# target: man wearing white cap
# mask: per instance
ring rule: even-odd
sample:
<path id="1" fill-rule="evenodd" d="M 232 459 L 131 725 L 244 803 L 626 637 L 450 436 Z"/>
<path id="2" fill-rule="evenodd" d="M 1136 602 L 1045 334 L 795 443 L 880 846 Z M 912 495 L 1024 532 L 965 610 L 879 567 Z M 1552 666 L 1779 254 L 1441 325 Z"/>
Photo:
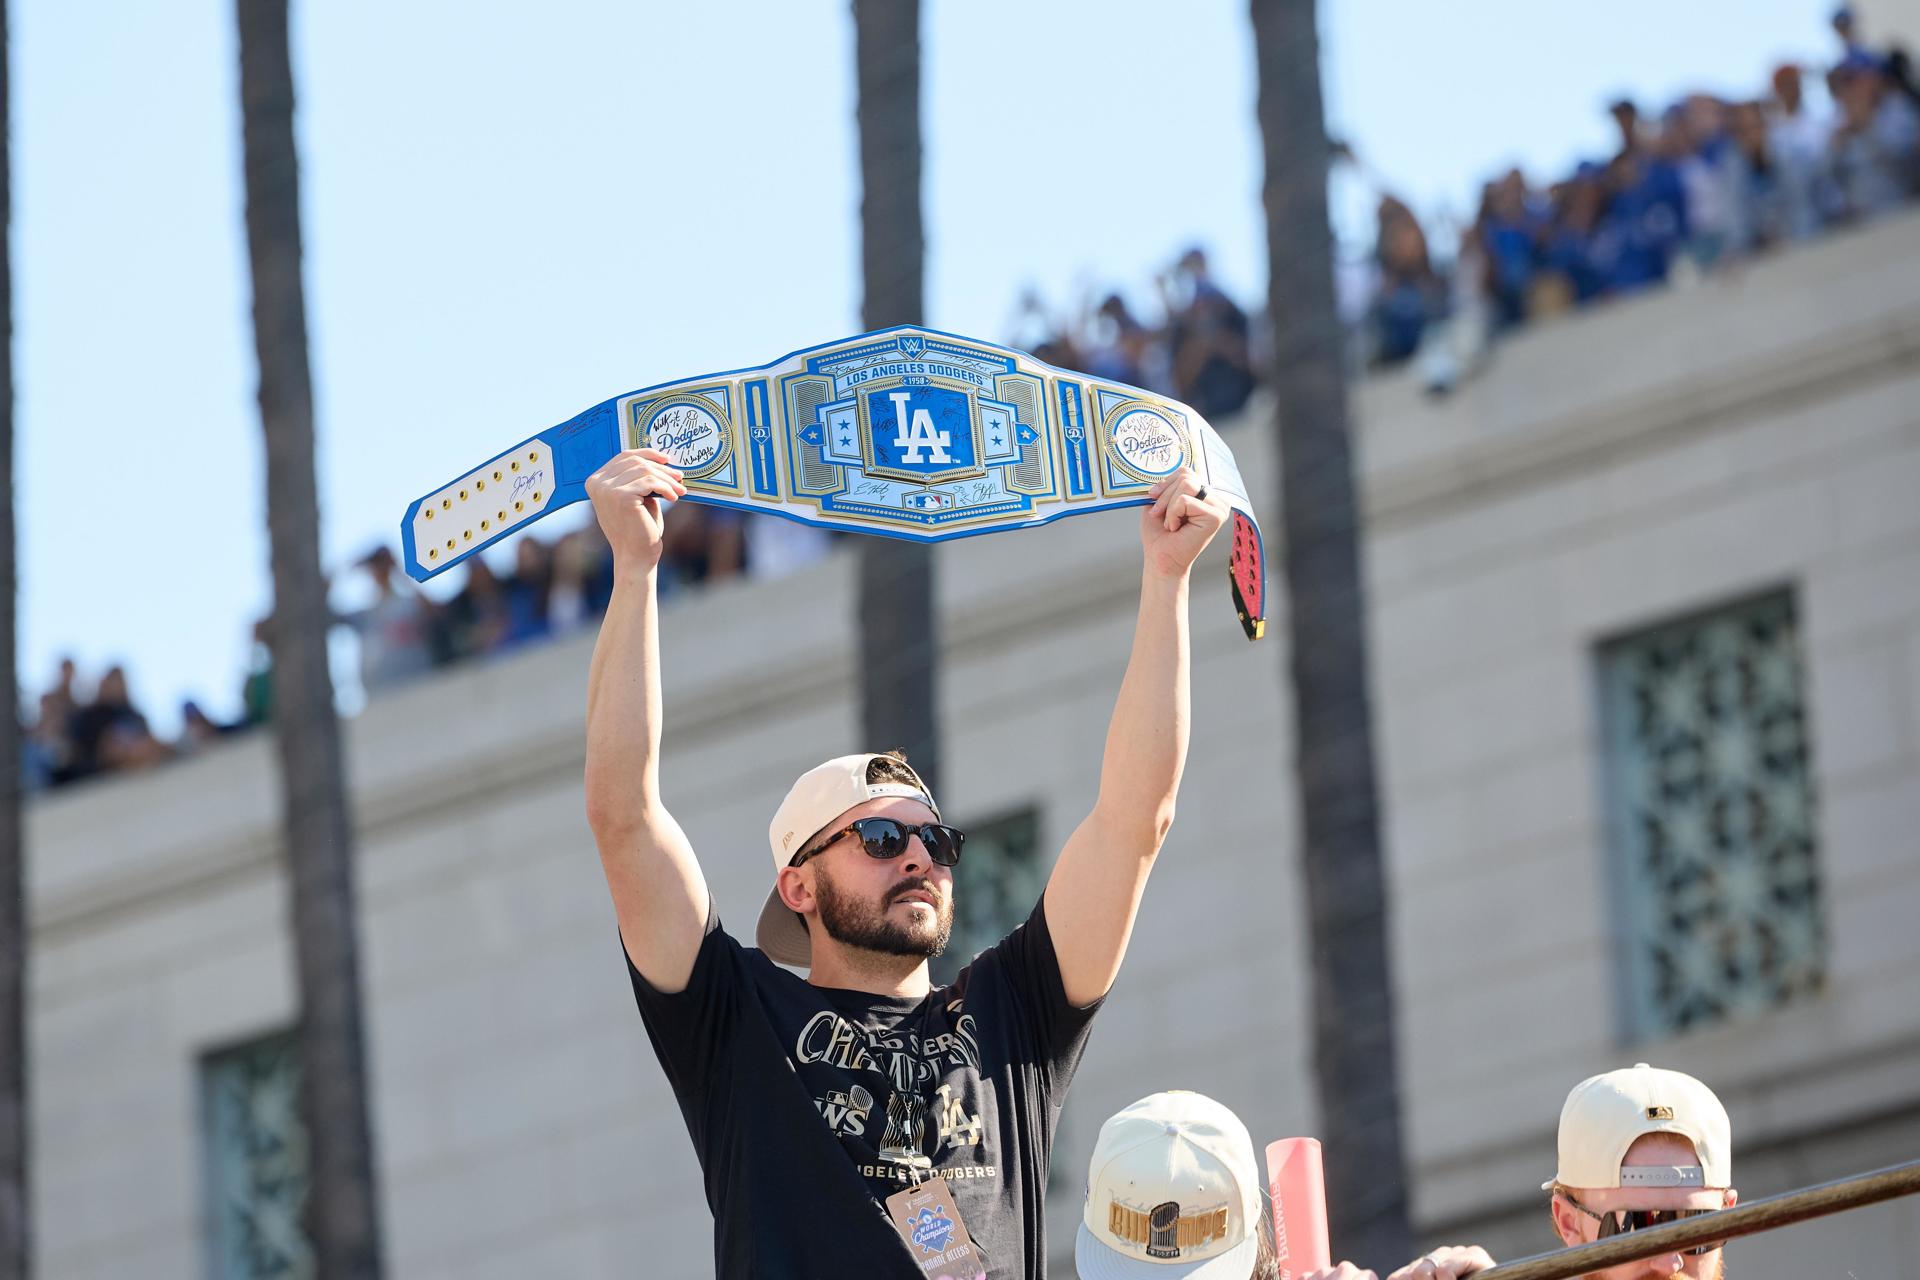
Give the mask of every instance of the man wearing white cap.
<path id="1" fill-rule="evenodd" d="M 624 942 L 635 998 L 702 1162 L 719 1277 L 1044 1277 L 1044 1199 L 1053 1129 L 1097 1006 L 1115 979 L 1149 871 L 1171 822 L 1189 731 L 1187 583 L 1193 561 L 1225 521 L 1227 506 L 1184 470 L 1157 484 L 1141 518 L 1142 590 L 1133 647 L 1105 744 L 1098 801 L 1061 850 L 1042 899 L 1024 924 L 976 958 L 950 987 L 932 987 L 926 962 L 945 946 L 953 918 L 953 873 L 965 836 L 944 822 L 930 790 L 903 758 L 866 754 L 834 758 L 802 775 L 774 816 L 769 835 L 775 877 L 750 950 L 722 931 L 698 861 L 658 793 L 662 712 L 655 583 L 664 505 L 686 491 L 663 454 L 637 449 L 616 456 L 586 484 L 615 556 L 616 583 L 589 672 L 586 801 Z M 811 969 L 804 980 L 773 962 Z"/>
<path id="2" fill-rule="evenodd" d="M 1734 1206 L 1738 1197 L 1731 1181 L 1730 1125 L 1726 1111 L 1710 1089 L 1691 1075 L 1641 1064 L 1588 1078 L 1572 1090 L 1563 1106 L 1558 1131 L 1558 1171 L 1542 1188 L 1552 1193 L 1550 1204 L 1554 1225 L 1562 1241 L 1569 1246 Z M 1716 1243 L 1681 1254 L 1670 1253 L 1592 1274 L 1592 1280 L 1630 1280 L 1677 1275 L 1718 1280 L 1724 1268 L 1721 1246 Z"/>
<path id="3" fill-rule="evenodd" d="M 1738 1196 L 1731 1183 L 1730 1126 L 1726 1112 L 1713 1092 L 1692 1076 L 1642 1063 L 1587 1078 L 1573 1089 L 1564 1103 L 1558 1127 L 1558 1168 L 1554 1178 L 1544 1182 L 1554 1229 L 1565 1246 L 1572 1246 L 1734 1206 Z M 1681 1253 L 1672 1252 L 1588 1274 L 1587 1280 L 1636 1280 L 1683 1275 L 1701 1280 L 1719 1280 L 1723 1273 L 1722 1248 L 1716 1243 Z M 1494 1265 L 1483 1250 L 1454 1248 L 1435 1251 L 1395 1272 L 1389 1280 L 1455 1280 Z M 1308 1275 L 1304 1280 L 1370 1280 L 1372 1273 L 1345 1264 Z"/>
<path id="4" fill-rule="evenodd" d="M 1087 1195 L 1076 1240 L 1075 1263 L 1079 1280 L 1271 1280 L 1276 1264 L 1264 1214 L 1253 1144 L 1247 1129 L 1232 1111 L 1202 1094 L 1170 1090 L 1143 1098 L 1109 1118 L 1102 1126 L 1089 1167 Z"/>

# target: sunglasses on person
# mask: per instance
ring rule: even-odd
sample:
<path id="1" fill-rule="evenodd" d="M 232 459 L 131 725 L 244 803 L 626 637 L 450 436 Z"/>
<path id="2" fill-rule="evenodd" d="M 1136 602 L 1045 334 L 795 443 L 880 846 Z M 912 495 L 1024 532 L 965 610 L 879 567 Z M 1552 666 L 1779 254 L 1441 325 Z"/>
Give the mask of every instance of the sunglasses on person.
<path id="1" fill-rule="evenodd" d="M 918 835 L 930 858 L 935 864 L 951 867 L 958 863 L 965 838 L 965 833 L 954 827 L 938 823 L 910 824 L 886 817 L 868 817 L 857 820 L 826 837 L 815 847 L 796 856 L 789 865 L 796 868 L 849 834 L 857 834 L 867 855 L 878 860 L 891 860 L 905 852 L 912 837 Z"/>
<path id="2" fill-rule="evenodd" d="M 1602 1212 L 1593 1210 L 1563 1193 L 1562 1198 L 1576 1209 L 1599 1222 L 1598 1239 L 1604 1239 L 1618 1235 L 1659 1226 L 1708 1213 L 1715 1210 L 1691 1208 L 1658 1210 L 1633 1210 L 1619 1209 Z M 1688 1255 L 1703 1255 L 1721 1247 L 1721 1242 L 1713 1242 L 1679 1251 Z"/>

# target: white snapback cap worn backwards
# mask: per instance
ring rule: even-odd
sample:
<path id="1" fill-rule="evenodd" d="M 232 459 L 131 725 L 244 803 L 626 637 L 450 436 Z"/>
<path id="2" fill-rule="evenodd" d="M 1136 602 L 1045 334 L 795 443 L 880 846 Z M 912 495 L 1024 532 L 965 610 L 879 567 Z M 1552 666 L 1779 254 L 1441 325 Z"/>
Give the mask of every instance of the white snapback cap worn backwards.
<path id="1" fill-rule="evenodd" d="M 874 799 L 897 796 L 923 801 L 938 819 L 939 811 L 929 790 L 914 771 L 902 761 L 889 757 L 889 762 L 914 777 L 913 785 L 890 779 L 870 783 L 866 780 L 870 763 L 880 757 L 872 752 L 836 757 L 807 771 L 796 781 L 774 815 L 769 831 L 775 877 L 816 836 L 846 811 Z M 811 966 L 810 939 L 804 921 L 780 900 L 776 884 L 765 901 L 756 930 L 756 945 L 774 961 L 799 967 Z"/>
<path id="2" fill-rule="evenodd" d="M 1542 1190 L 1551 1190 L 1555 1182 L 1574 1189 L 1637 1186 L 1727 1188 L 1731 1186 L 1730 1123 L 1724 1107 L 1709 1088 L 1691 1075 L 1641 1064 L 1597 1075 L 1574 1087 L 1563 1106 L 1558 1129 L 1558 1172 L 1555 1179 L 1542 1184 Z M 1689 1140 L 1700 1163 L 1689 1166 L 1622 1166 L 1622 1161 L 1634 1140 L 1652 1133 L 1674 1133 Z"/>
<path id="3" fill-rule="evenodd" d="M 1101 1129 L 1089 1168 L 1088 1193 L 1075 1245 L 1075 1267 L 1082 1280 L 1244 1280 L 1252 1271 L 1259 1247 L 1260 1183 L 1250 1133 L 1232 1111 L 1202 1094 L 1171 1090 L 1143 1098 L 1108 1119 Z"/>

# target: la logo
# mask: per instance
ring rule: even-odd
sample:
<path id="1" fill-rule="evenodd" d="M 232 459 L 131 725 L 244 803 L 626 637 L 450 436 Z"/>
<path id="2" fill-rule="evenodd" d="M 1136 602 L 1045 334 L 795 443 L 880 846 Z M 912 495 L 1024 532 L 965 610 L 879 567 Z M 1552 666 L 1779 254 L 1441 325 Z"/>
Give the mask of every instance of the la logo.
<path id="1" fill-rule="evenodd" d="M 901 462 L 908 464 L 923 464 L 927 462 L 950 464 L 953 460 L 947 451 L 952 439 L 949 432 L 936 430 L 930 414 L 925 408 L 909 410 L 910 392 L 900 391 L 888 395 L 894 407 L 899 431 L 893 444 L 902 451 Z M 923 450 L 931 452 L 923 457 Z"/>

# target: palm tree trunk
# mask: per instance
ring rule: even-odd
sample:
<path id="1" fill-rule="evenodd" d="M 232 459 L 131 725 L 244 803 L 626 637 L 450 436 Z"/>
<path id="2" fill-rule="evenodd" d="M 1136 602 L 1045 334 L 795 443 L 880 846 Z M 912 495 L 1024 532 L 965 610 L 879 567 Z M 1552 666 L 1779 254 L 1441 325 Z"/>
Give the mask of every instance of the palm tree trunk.
<path id="1" fill-rule="evenodd" d="M 924 244 L 921 205 L 919 0 L 853 0 L 862 188 L 863 323 L 867 329 L 923 321 Z M 938 787 L 937 632 L 934 614 L 935 559 L 932 547 L 889 538 L 860 539 L 859 592 L 861 728 L 866 750 L 903 749 L 928 785 Z"/>
<path id="2" fill-rule="evenodd" d="M 261 414 L 266 443 L 268 513 L 275 601 L 271 632 L 275 677 L 274 726 L 281 784 L 301 1001 L 302 1104 L 309 1138 L 311 1172 L 307 1218 L 320 1276 L 356 1280 L 380 1275 L 378 1215 L 369 1124 L 352 881 L 353 836 L 327 650 L 330 618 L 320 560 L 313 415 L 303 290 L 287 0 L 238 0 L 247 220 Z"/>
<path id="3" fill-rule="evenodd" d="M 1252 0 L 1270 268 L 1269 309 L 1274 332 L 1272 381 L 1276 394 L 1298 788 L 1312 952 L 1315 1079 L 1325 1160 L 1329 1214 L 1340 1254 L 1396 1263 L 1412 1253 L 1397 1086 L 1385 885 L 1379 836 L 1356 496 L 1340 329 L 1334 308 L 1332 243 L 1326 197 L 1330 151 L 1324 128 L 1313 0 Z"/>
<path id="4" fill-rule="evenodd" d="M 0 1280 L 23 1280 L 28 1274 L 30 1247 L 26 1041 L 27 922 L 25 918 L 21 778 L 21 753 L 16 642 L 16 552 L 13 474 L 13 393 L 11 351 L 10 51 L 5 0 L 0 0 L 0 671 L 6 674 L 10 708 L 0 719 Z"/>

